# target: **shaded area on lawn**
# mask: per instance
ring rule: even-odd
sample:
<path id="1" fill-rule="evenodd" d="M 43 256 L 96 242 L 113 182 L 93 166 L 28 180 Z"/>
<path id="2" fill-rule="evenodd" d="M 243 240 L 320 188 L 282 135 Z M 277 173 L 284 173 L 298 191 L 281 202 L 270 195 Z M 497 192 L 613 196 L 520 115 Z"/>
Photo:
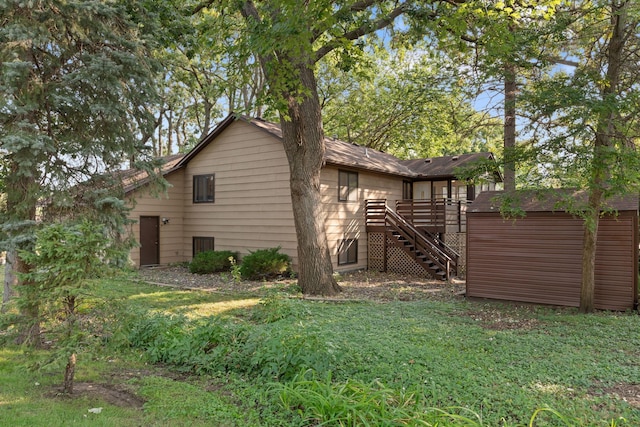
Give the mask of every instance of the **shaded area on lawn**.
<path id="1" fill-rule="evenodd" d="M 336 276 L 344 291 L 331 299 L 340 300 L 411 301 L 426 299 L 448 300 L 461 298 L 460 294 L 464 291 L 464 281 L 455 279 L 451 283 L 420 277 L 370 271 L 357 271 Z M 288 278 L 277 281 L 250 281 L 234 282 L 228 273 L 202 275 L 190 273 L 186 267 L 160 267 L 158 268 L 144 268 L 139 271 L 140 278 L 148 283 L 164 286 L 195 290 L 203 290 L 225 294 L 240 294 L 263 295 L 270 291 L 284 291 L 288 293 L 297 293 L 296 280 Z"/>

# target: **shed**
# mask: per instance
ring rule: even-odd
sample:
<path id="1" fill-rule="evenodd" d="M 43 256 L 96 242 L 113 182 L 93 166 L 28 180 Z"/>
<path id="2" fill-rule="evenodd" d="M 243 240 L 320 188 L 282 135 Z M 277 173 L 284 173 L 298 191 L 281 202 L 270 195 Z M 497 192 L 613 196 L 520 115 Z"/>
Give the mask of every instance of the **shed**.
<path id="1" fill-rule="evenodd" d="M 585 203 L 587 194 L 583 191 L 555 190 L 542 197 L 539 192 L 519 191 L 506 194 L 514 206 L 519 206 L 525 213 L 524 218 L 504 219 L 500 212 L 500 196 L 506 196 L 503 191 L 482 192 L 467 210 L 467 270 L 466 293 L 468 297 L 475 297 L 565 306 L 579 306 L 582 271 L 583 221 L 559 208 L 561 201 L 573 201 L 575 206 Z M 627 196 L 610 200 L 609 205 L 613 212 L 604 214 L 599 223 L 596 258 L 595 287 L 595 307 L 599 309 L 622 310 L 637 308 L 638 254 L 638 196 Z"/>

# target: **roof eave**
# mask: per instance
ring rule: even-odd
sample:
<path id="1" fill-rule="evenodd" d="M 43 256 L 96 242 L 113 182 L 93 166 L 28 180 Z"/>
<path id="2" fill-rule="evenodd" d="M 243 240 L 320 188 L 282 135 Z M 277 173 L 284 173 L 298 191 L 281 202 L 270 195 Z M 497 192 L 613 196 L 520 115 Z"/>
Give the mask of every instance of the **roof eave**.
<path id="1" fill-rule="evenodd" d="M 397 176 L 405 178 L 416 178 L 417 176 L 416 174 L 411 172 L 407 173 L 403 173 L 397 172 L 387 171 L 366 167 L 356 165 L 349 163 L 342 163 L 330 160 L 326 160 L 322 166 L 329 166 L 342 167 L 364 171 L 374 173 L 378 173 L 393 176 Z"/>
<path id="2" fill-rule="evenodd" d="M 135 182 L 135 184 L 129 186 L 124 188 L 125 197 L 138 189 L 150 183 L 152 179 L 147 175 L 146 177 L 140 180 Z M 164 177 L 169 175 L 183 168 L 185 166 L 180 166 L 176 165 L 169 169 L 160 173 Z"/>

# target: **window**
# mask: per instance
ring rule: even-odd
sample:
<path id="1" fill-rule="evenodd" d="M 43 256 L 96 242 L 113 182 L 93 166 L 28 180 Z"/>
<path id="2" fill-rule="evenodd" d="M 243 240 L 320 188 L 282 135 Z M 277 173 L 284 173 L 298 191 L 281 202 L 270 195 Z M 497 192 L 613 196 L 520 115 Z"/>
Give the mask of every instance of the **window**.
<path id="1" fill-rule="evenodd" d="M 345 171 L 339 170 L 339 194 L 338 201 L 358 201 L 358 173 L 356 172 Z"/>
<path id="2" fill-rule="evenodd" d="M 358 239 L 345 239 L 340 242 L 338 250 L 338 265 L 355 264 L 357 263 L 357 255 Z"/>
<path id="3" fill-rule="evenodd" d="M 214 201 L 215 177 L 214 173 L 209 175 L 195 175 L 193 178 L 193 203 L 213 203 Z"/>
<path id="4" fill-rule="evenodd" d="M 201 252 L 210 251 L 214 250 L 214 237 L 193 237 L 193 256 Z"/>
<path id="5" fill-rule="evenodd" d="M 408 181 L 403 181 L 403 199 L 405 200 L 409 200 L 413 199 L 413 186 L 412 182 Z"/>

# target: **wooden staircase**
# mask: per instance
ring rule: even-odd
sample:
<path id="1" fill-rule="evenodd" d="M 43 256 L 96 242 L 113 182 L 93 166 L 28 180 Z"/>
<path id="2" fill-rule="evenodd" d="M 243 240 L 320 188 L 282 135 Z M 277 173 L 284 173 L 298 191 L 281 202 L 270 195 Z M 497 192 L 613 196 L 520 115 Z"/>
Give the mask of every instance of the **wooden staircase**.
<path id="1" fill-rule="evenodd" d="M 407 254 L 429 274 L 433 279 L 448 280 L 457 275 L 458 265 L 460 256 L 440 239 L 436 235 L 420 230 L 402 216 L 387 207 L 386 200 L 366 200 L 367 232 L 383 232 L 387 241 L 390 246 L 399 248 Z"/>

